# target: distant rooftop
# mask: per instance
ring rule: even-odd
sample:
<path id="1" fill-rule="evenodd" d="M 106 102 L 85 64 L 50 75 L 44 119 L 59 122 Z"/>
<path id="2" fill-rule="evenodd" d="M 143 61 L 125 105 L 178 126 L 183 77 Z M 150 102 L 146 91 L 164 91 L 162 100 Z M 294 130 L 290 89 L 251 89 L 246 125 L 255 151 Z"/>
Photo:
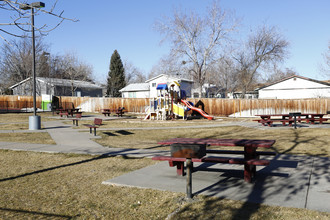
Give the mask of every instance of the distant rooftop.
<path id="1" fill-rule="evenodd" d="M 75 80 L 65 79 L 52 78 L 40 77 L 36 77 L 36 81 L 37 81 L 49 84 L 53 86 L 62 86 L 69 87 L 73 84 L 75 87 L 84 88 L 89 88 L 102 89 L 103 87 L 94 83 L 86 81 Z M 30 77 L 10 87 L 11 89 L 16 87 L 21 84 L 32 79 L 32 77 Z"/>
<path id="2" fill-rule="evenodd" d="M 118 91 L 122 92 L 135 91 L 149 91 L 149 83 L 134 83 L 130 84 Z"/>

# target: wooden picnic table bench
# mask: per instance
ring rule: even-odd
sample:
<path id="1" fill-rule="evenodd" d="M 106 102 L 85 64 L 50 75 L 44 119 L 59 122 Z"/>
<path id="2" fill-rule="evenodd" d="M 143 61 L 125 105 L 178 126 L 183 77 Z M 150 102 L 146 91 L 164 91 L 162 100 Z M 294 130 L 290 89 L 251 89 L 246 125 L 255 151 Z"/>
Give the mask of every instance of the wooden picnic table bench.
<path id="1" fill-rule="evenodd" d="M 300 120 L 304 120 L 308 123 L 315 124 L 315 122 L 320 122 L 318 123 L 323 124 L 323 122 L 329 120 L 325 118 L 322 117 L 327 114 L 316 114 L 312 113 L 314 114 L 307 114 L 310 115 L 305 118 L 306 119 L 302 119 Z"/>
<path id="2" fill-rule="evenodd" d="M 275 155 L 275 152 L 257 151 L 257 148 L 270 148 L 275 142 L 275 140 L 262 140 L 240 139 L 207 139 L 185 138 L 176 138 L 172 139 L 166 140 L 157 143 L 161 145 L 180 144 L 202 144 L 216 146 L 239 146 L 244 147 L 244 151 L 238 151 L 216 150 L 206 150 L 206 154 L 234 154 L 243 155 L 245 158 L 219 157 L 210 157 L 207 155 L 201 158 L 192 158 L 192 162 L 206 162 L 219 163 L 240 164 L 244 165 L 244 180 L 247 182 L 251 182 L 256 175 L 256 166 L 262 165 L 265 166 L 269 165 L 269 160 L 262 160 L 258 157 L 261 155 Z M 178 158 L 170 156 L 157 156 L 152 159 L 155 160 L 162 160 L 169 161 L 169 166 L 177 166 L 177 175 L 184 175 L 184 163 L 187 158 Z"/>
<path id="3" fill-rule="evenodd" d="M 258 122 L 265 126 L 272 126 L 274 122 L 280 121 L 284 126 L 287 122 L 289 126 L 292 126 L 294 119 L 292 118 L 296 118 L 296 121 L 301 123 L 301 122 L 305 121 L 308 123 L 315 124 L 313 123 L 318 122 L 321 124 L 325 121 L 329 120 L 322 117 L 326 114 L 310 113 L 299 113 L 299 114 L 295 113 L 292 113 L 288 114 L 271 114 L 255 115 L 260 117 L 261 119 L 252 120 Z M 297 116 L 293 115 L 297 114 Z"/>
<path id="4" fill-rule="evenodd" d="M 184 163 L 186 163 L 187 177 L 186 191 L 188 198 L 192 198 L 192 176 L 193 164 L 194 162 L 213 163 L 224 163 L 244 165 L 244 181 L 251 183 L 256 176 L 256 166 L 266 166 L 270 164 L 270 160 L 262 160 L 258 157 L 261 155 L 272 155 L 275 153 L 265 152 L 259 152 L 258 154 L 256 150 L 258 147 L 269 148 L 275 143 L 275 140 L 260 140 L 238 139 L 207 139 L 185 138 L 176 138 L 158 142 L 158 144 L 165 145 L 171 144 L 171 156 L 156 156 L 151 159 L 155 160 L 168 161 L 171 168 L 176 166 L 178 175 L 184 175 Z M 205 150 L 208 145 L 223 146 L 240 146 L 244 147 L 244 151 Z M 243 154 L 245 158 L 219 157 L 207 156 L 206 153 L 213 153 Z"/>
<path id="5" fill-rule="evenodd" d="M 93 124 L 82 124 L 85 126 L 89 128 L 90 128 L 90 133 L 92 133 L 92 129 L 94 129 L 94 136 L 96 136 L 96 128 L 100 128 L 98 127 L 102 125 L 102 119 L 98 118 L 96 118 L 95 117 L 94 122 Z"/>
<path id="6" fill-rule="evenodd" d="M 102 109 L 102 114 L 104 114 L 104 116 L 110 116 L 111 112 L 111 109 Z"/>
<path id="7" fill-rule="evenodd" d="M 67 118 L 70 114 L 71 117 L 73 117 L 74 114 L 78 112 L 79 112 L 79 108 L 75 108 L 73 109 L 58 109 L 60 113 L 59 114 L 61 118 L 64 114 Z"/>

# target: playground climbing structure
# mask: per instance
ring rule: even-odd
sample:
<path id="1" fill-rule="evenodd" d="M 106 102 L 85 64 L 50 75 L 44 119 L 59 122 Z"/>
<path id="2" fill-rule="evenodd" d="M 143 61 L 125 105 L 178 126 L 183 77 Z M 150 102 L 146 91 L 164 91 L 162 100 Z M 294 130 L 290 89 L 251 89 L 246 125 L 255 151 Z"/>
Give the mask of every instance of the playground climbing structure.
<path id="1" fill-rule="evenodd" d="M 164 120 L 176 118 L 180 118 L 187 119 L 187 111 L 193 111 L 195 115 L 200 115 L 208 119 L 208 120 L 212 120 L 214 116 L 210 116 L 201 109 L 194 106 L 194 104 L 186 100 L 186 92 L 180 89 L 180 84 L 175 81 L 168 84 L 166 83 L 159 83 L 156 88 L 157 90 L 157 97 L 151 98 L 150 100 L 150 104 L 146 110 L 147 116 L 146 114 L 145 120 L 150 119 L 160 120 Z"/>

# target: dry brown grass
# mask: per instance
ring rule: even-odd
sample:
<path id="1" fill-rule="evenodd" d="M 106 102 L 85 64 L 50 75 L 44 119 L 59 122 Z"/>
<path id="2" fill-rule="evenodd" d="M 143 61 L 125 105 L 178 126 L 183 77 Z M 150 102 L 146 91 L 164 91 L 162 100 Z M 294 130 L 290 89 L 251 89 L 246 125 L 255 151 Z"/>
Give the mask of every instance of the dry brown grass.
<path id="1" fill-rule="evenodd" d="M 215 198 L 216 197 L 199 197 L 202 198 L 198 202 L 185 205 L 171 220 L 188 219 L 235 219 L 239 220 L 244 219 L 258 219 L 267 220 L 282 219 L 280 220 L 289 219 L 306 219 L 310 220 L 315 219 L 322 219 L 326 220 L 330 217 L 330 213 L 322 213 L 317 211 L 313 211 L 305 209 L 292 208 L 288 208 L 276 206 L 269 206 L 260 204 L 246 203 L 231 200 Z"/>
<path id="2" fill-rule="evenodd" d="M 126 159 L 118 157 L 102 157 L 82 155 L 60 154 L 54 154 L 0 150 L 1 171 L 0 176 L 0 219 L 164 219 L 172 213 L 172 219 L 330 219 L 330 214 L 302 209 L 296 209 L 259 205 L 210 197 L 199 196 L 195 197 L 194 202 L 185 202 L 184 194 L 146 189 L 102 185 L 101 182 L 134 170 L 153 164 L 151 159 Z"/>
<path id="3" fill-rule="evenodd" d="M 156 144 L 159 141 L 171 138 L 187 137 L 188 138 L 212 138 L 263 139 L 272 139 L 276 140 L 274 147 L 275 150 L 280 153 L 285 153 L 305 155 L 325 156 L 330 157 L 330 142 L 329 137 L 330 129 L 317 128 L 301 129 L 284 128 L 282 129 L 268 129 L 262 130 L 237 126 L 230 126 L 228 127 L 207 128 L 173 129 L 166 129 L 158 130 L 154 129 L 144 130 L 128 130 L 106 131 L 98 131 L 98 134 L 103 138 L 94 140 L 104 146 L 112 147 L 137 148 L 164 149 Z"/>
<path id="4" fill-rule="evenodd" d="M 29 127 L 28 123 L 22 122 L 15 122 L 17 123 L 12 123 L 0 124 L 0 130 L 28 130 L 29 128 Z"/>
<path id="5" fill-rule="evenodd" d="M 27 218 L 34 219 L 53 218 L 66 219 L 64 217 L 78 219 L 116 219 L 118 216 L 121 219 L 155 219 L 158 217 L 162 219 L 177 206 L 173 201 L 179 194 L 165 192 L 153 190 L 146 190 L 102 185 L 101 182 L 130 171 L 144 167 L 153 163 L 150 159 L 129 159 L 76 155 L 52 154 L 25 152 L 21 152 L 1 151 L 0 160 L 2 165 L 0 177 L 0 219 L 18 219 Z"/>
<path id="6" fill-rule="evenodd" d="M 28 117 L 34 114 L 30 113 L 3 113 L 1 114 L 0 115 L 0 123 L 28 123 Z"/>
<path id="7" fill-rule="evenodd" d="M 40 132 L 30 133 L 26 132 L 28 133 L 0 133 L 0 141 L 5 142 L 18 142 L 23 143 L 42 144 L 56 144 L 55 142 L 48 133 L 44 132 Z"/>
<path id="8" fill-rule="evenodd" d="M 122 118 L 116 119 L 107 119 L 107 118 L 103 120 L 102 124 L 102 128 L 141 128 L 152 127 L 178 127 L 189 126 L 204 125 L 208 125 L 221 124 L 231 122 L 236 120 L 238 119 L 221 119 L 214 121 L 210 121 L 206 119 L 194 120 L 190 120 L 186 121 L 182 120 L 166 121 L 148 120 L 144 120 L 140 118 L 124 119 L 126 118 L 120 119 Z M 93 122 L 92 118 L 91 120 L 82 120 L 78 127 L 74 127 L 74 128 L 79 129 L 87 128 L 82 125 L 83 124 L 89 124 L 93 123 Z M 68 121 L 64 122 L 67 124 L 72 124 L 72 122 Z"/>
<path id="9" fill-rule="evenodd" d="M 30 116 L 34 115 L 31 113 L 4 113 L 0 114 L 0 130 L 28 130 L 29 128 L 29 116 Z M 57 120 L 53 118 L 51 118 L 52 114 L 51 112 L 42 112 L 37 114 L 42 117 L 41 118 L 41 122 L 53 120 Z M 43 129 L 43 125 L 41 125 L 42 127 Z"/>

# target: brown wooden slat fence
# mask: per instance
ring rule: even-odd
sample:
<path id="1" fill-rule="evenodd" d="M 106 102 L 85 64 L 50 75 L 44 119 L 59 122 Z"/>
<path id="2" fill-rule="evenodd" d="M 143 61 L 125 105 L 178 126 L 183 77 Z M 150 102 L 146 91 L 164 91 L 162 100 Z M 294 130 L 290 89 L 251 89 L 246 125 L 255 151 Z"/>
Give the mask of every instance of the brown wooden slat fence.
<path id="1" fill-rule="evenodd" d="M 227 99 L 205 98 L 206 99 L 188 99 L 194 103 L 200 100 L 205 104 L 205 111 L 211 115 L 218 116 L 227 116 L 235 114 L 235 116 L 253 116 L 257 114 L 278 114 L 298 111 L 305 113 L 327 113 L 330 109 L 330 98 L 310 99 L 284 100 L 276 99 L 265 100 L 263 99 Z M 127 111 L 132 112 L 141 113 L 145 113 L 145 107 L 149 105 L 149 98 L 105 98 L 83 97 L 59 97 L 59 101 L 62 103 L 73 103 L 75 107 L 79 107 L 86 112 L 97 112 L 104 108 L 109 108 L 114 109 L 120 107 L 125 107 Z M 8 103 L 10 108 L 25 108 L 25 103 L 32 103 L 33 99 L 32 96 L 0 96 L 0 109 L 4 103 Z M 40 109 L 41 97 L 37 97 L 37 104 Z"/>

